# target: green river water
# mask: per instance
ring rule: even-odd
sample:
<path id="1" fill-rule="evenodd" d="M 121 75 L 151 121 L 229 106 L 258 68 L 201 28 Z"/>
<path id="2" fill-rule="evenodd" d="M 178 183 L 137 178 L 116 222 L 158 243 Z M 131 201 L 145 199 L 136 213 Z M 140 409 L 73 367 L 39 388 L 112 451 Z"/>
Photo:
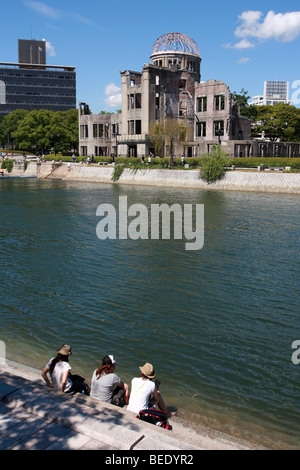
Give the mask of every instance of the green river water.
<path id="1" fill-rule="evenodd" d="M 292 362 L 293 342 L 300 339 L 299 301 L 299 196 L 294 195 L 169 189 L 88 183 L 6 178 L 0 181 L 1 222 L 0 227 L 0 271 L 1 275 L 0 316 L 0 340 L 5 342 L 8 359 L 41 369 L 63 343 L 71 344 L 74 351 L 70 361 L 74 372 L 82 373 L 88 381 L 104 355 L 113 353 L 119 364 L 117 372 L 128 384 L 139 372 L 138 367 L 147 362 L 152 363 L 161 382 L 161 392 L 170 408 L 182 417 L 272 448 L 299 448 L 300 414 L 299 383 L 300 366 Z M 205 215 L 204 248 L 197 251 L 185 251 L 184 240 L 99 240 L 96 235 L 97 207 L 104 202 L 118 206 L 119 196 L 128 196 L 128 204 L 140 203 L 148 207 L 152 204 L 204 204 Z"/>

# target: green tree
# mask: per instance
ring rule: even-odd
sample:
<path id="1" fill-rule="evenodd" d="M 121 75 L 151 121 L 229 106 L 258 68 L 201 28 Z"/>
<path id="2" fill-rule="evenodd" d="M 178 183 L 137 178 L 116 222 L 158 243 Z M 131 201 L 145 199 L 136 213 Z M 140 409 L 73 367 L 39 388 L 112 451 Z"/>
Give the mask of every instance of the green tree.
<path id="1" fill-rule="evenodd" d="M 19 143 L 19 147 L 23 149 L 30 150 L 41 151 L 50 147 L 50 135 L 51 133 L 50 128 L 51 119 L 54 113 L 53 111 L 47 110 L 34 110 L 29 112 L 19 124 L 18 129 L 14 132 L 14 136 Z"/>
<path id="2" fill-rule="evenodd" d="M 243 87 L 239 93 L 235 92 L 232 93 L 232 96 L 234 100 L 238 105 L 240 109 L 240 113 L 243 115 L 248 106 L 248 101 L 250 98 L 247 91 L 246 91 Z"/>
<path id="3" fill-rule="evenodd" d="M 73 151 L 77 148 L 78 142 L 78 112 L 75 108 L 70 110 L 61 112 L 56 112 L 48 110 L 32 110 L 34 111 L 17 110 L 9 114 L 2 119 L 0 123 L 0 141 L 3 145 L 7 143 L 8 137 L 14 140 L 15 148 L 30 151 L 46 151 L 55 146 L 56 150 L 62 152 Z"/>
<path id="4" fill-rule="evenodd" d="M 2 118 L 0 124 L 0 142 L 2 147 L 10 142 L 11 138 L 15 138 L 15 133 L 17 130 L 19 125 L 29 112 L 29 111 L 21 109 L 13 111 L 7 115 Z M 18 149 L 18 142 L 14 140 L 15 148 Z"/>
<path id="5" fill-rule="evenodd" d="M 216 146 L 212 152 L 203 156 L 201 162 L 201 168 L 200 175 L 203 180 L 209 183 L 215 182 L 223 177 L 225 173 L 225 169 L 228 163 L 227 154 L 222 150 L 220 146 Z"/>
<path id="6" fill-rule="evenodd" d="M 150 134 L 149 132 L 151 144 L 154 144 L 155 150 L 155 155 L 158 156 L 163 156 L 164 154 L 165 138 L 165 134 L 164 129 L 161 122 L 157 121 L 158 122 L 153 122 L 150 126 Z"/>
<path id="7" fill-rule="evenodd" d="M 51 117 L 50 124 L 50 138 L 51 146 L 56 147 L 56 151 L 64 152 L 65 151 L 70 151 L 76 148 L 78 144 L 78 115 L 77 110 L 72 110 L 54 113 Z"/>
<path id="8" fill-rule="evenodd" d="M 162 155 L 166 146 L 168 147 L 168 153 L 171 158 L 174 154 L 174 148 L 176 143 L 185 143 L 190 136 L 191 131 L 191 127 L 186 120 L 180 119 L 166 119 L 161 121 L 155 122 L 150 128 L 150 140 L 155 146 L 155 151 L 156 155 Z"/>
<path id="9" fill-rule="evenodd" d="M 258 111 L 256 126 L 256 133 L 261 135 L 263 133 L 265 137 L 270 139 L 271 141 L 275 141 L 279 139 L 282 141 L 300 141 L 300 109 L 288 104 L 279 103 L 272 106 L 258 106 Z"/>
<path id="10" fill-rule="evenodd" d="M 256 124 L 257 124 L 259 109 L 258 111 L 258 106 L 248 104 L 248 99 L 249 101 L 250 97 L 247 92 L 243 87 L 239 93 L 235 92 L 233 92 L 232 96 L 235 102 L 239 107 L 240 114 L 243 116 L 248 118 L 251 122 L 252 133 L 252 137 L 256 137 L 257 135 Z"/>
<path id="11" fill-rule="evenodd" d="M 243 109 L 241 114 L 249 119 L 251 122 L 253 133 L 252 135 L 254 136 L 255 135 L 256 125 L 258 119 L 259 113 L 259 106 L 253 105 L 249 105 Z"/>

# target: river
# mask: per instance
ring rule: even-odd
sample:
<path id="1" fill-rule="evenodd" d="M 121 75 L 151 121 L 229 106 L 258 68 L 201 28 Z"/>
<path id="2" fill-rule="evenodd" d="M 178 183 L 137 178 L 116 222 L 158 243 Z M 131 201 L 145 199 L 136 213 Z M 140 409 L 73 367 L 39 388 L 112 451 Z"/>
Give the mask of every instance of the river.
<path id="1" fill-rule="evenodd" d="M 292 361 L 292 342 L 300 340 L 299 301 L 299 195 L 234 192 L 222 192 L 120 185 L 7 178 L 0 181 L 1 224 L 0 231 L 0 270 L 1 274 L 0 305 L 0 339 L 5 342 L 8 359 L 41 369 L 63 343 L 71 344 L 73 352 L 70 361 L 74 372 L 82 373 L 88 381 L 104 355 L 113 353 L 119 364 L 116 371 L 128 384 L 145 362 L 151 362 L 161 383 L 161 392 L 168 406 L 181 417 L 275 449 L 299 448 L 300 425 L 299 375 L 300 367 Z M 119 197 L 127 195 L 129 205 L 139 203 L 150 209 L 150 204 L 203 204 L 205 213 L 204 247 L 196 251 L 185 250 L 184 240 L 141 240 L 99 239 L 96 234 L 98 206 L 105 203 L 118 207 Z"/>

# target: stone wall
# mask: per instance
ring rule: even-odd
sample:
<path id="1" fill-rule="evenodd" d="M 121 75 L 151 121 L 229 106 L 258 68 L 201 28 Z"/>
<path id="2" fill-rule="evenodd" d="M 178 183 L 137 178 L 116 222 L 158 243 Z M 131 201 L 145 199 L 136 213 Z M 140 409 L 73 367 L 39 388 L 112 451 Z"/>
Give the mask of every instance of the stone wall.
<path id="1" fill-rule="evenodd" d="M 189 188 L 203 190 L 220 190 L 243 191 L 270 192 L 300 194 L 300 173 L 285 173 L 277 171 L 232 171 L 227 172 L 222 180 L 209 184 L 201 179 L 199 170 L 174 170 L 148 169 L 135 171 L 125 168 L 123 172 L 116 184 L 125 184 L 147 186 L 172 187 Z M 114 167 L 108 166 L 100 167 L 75 164 L 71 164 L 71 170 L 66 172 L 62 179 L 71 180 L 96 182 L 114 184 L 112 178 Z"/>
<path id="2" fill-rule="evenodd" d="M 277 171 L 270 171 L 266 170 L 262 171 L 252 170 L 244 171 L 240 170 L 232 171 L 227 171 L 223 179 L 216 182 L 208 184 L 200 178 L 200 170 L 191 170 L 147 169 L 134 171 L 125 167 L 118 181 L 114 183 L 112 179 L 114 166 L 93 166 L 71 163 L 69 167 L 65 162 L 59 165 L 48 162 L 40 164 L 33 163 L 29 163 L 25 175 L 35 175 L 39 178 L 44 179 L 55 179 L 92 182 L 112 184 L 124 184 L 145 186 L 170 187 L 204 190 L 254 191 L 259 192 L 285 193 L 300 194 L 300 173 L 288 173 Z"/>

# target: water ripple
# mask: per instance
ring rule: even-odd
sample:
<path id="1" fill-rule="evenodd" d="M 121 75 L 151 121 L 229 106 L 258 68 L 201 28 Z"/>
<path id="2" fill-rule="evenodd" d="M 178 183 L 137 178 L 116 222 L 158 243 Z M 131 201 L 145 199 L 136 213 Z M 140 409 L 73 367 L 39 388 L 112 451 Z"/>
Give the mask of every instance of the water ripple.
<path id="1" fill-rule="evenodd" d="M 2 278 L 0 306 L 1 316 L 0 332 L 10 358 L 41 368 L 61 343 L 68 342 L 73 346 L 72 366 L 89 378 L 105 353 L 115 354 L 120 364 L 119 371 L 127 382 L 138 372 L 138 366 L 147 361 L 152 361 L 162 382 L 162 391 L 168 404 L 178 408 L 181 415 L 254 440 L 259 430 L 268 446 L 273 439 L 278 447 L 286 445 L 297 447 L 299 431 L 298 369 L 291 361 L 291 345 L 299 332 L 299 198 L 288 195 L 201 192 L 189 190 L 121 187 L 106 185 L 33 180 L 25 182 L 3 180 L 0 184 L 1 209 L 0 246 L 0 263 Z M 96 236 L 96 208 L 102 201 L 117 204 L 119 195 L 128 194 L 129 203 L 205 203 L 205 246 L 200 252 L 186 252 L 182 240 L 132 241 L 108 240 L 100 242 Z"/>

